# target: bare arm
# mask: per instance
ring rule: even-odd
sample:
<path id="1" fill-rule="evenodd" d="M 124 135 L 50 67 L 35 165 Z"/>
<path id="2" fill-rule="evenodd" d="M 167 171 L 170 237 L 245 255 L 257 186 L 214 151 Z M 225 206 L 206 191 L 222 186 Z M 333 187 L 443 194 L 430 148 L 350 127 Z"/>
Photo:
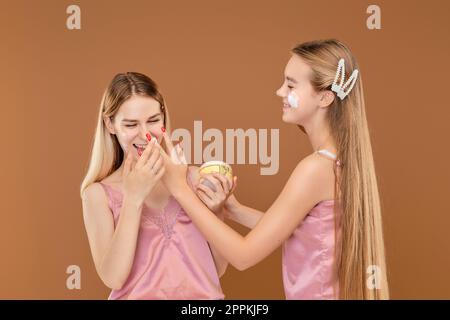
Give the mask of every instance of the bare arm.
<path id="1" fill-rule="evenodd" d="M 259 221 L 260 221 L 264 214 L 263 212 L 253 208 L 243 205 L 232 195 L 231 195 L 225 204 L 226 216 L 227 218 L 247 227 L 253 229 Z"/>
<path id="2" fill-rule="evenodd" d="M 126 158 L 123 169 L 122 175 L 124 194 L 120 214 L 116 228 L 114 228 L 114 221 L 112 213 L 107 204 L 107 198 L 100 184 L 95 183 L 86 188 L 82 197 L 84 222 L 96 269 L 103 282 L 109 287 L 116 290 L 122 288 L 129 275 L 133 264 L 139 229 L 142 208 L 144 200 L 164 173 L 163 163 L 158 148 L 154 148 L 154 139 L 134 164 L 133 156 L 129 153 Z"/>
<path id="3" fill-rule="evenodd" d="M 101 279 L 109 288 L 117 290 L 123 286 L 130 273 L 134 258 L 141 215 L 142 203 L 140 204 L 132 199 L 124 198 L 123 203 L 117 225 L 114 231 L 114 222 L 113 215 L 107 204 L 107 200 L 104 192 L 99 184 L 95 183 L 86 189 L 83 196 L 83 215 L 91 251 L 96 269 Z"/>
<path id="4" fill-rule="evenodd" d="M 310 156 L 301 161 L 297 166 L 279 196 L 255 227 L 247 236 L 243 237 L 216 217 L 211 211 L 206 208 L 185 183 L 185 167 L 174 163 L 168 155 L 162 151 L 166 172 L 163 181 L 210 243 L 214 244 L 217 250 L 234 266 L 239 270 L 243 270 L 254 265 L 269 255 L 288 238 L 310 210 L 321 200 L 323 183 L 323 179 L 327 178 L 322 166 Z M 165 136 L 166 143 L 171 146 L 171 141 Z"/>

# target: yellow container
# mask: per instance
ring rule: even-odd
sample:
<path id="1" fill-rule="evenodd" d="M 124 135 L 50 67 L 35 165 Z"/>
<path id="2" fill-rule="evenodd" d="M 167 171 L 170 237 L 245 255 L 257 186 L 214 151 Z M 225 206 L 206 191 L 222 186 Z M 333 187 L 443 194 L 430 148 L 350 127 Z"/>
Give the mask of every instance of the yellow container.
<path id="1" fill-rule="evenodd" d="M 233 175 L 231 166 L 228 164 L 222 161 L 210 161 L 205 163 L 200 167 L 199 171 L 201 175 L 205 174 L 216 173 L 223 175 L 227 177 L 232 180 Z"/>

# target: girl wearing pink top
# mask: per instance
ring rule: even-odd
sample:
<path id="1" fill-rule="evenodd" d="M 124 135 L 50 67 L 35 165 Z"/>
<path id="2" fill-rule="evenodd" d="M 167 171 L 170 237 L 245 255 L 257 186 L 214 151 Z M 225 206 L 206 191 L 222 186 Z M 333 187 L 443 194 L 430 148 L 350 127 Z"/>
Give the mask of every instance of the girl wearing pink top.
<path id="1" fill-rule="evenodd" d="M 91 251 L 96 269 L 103 282 L 112 289 L 109 299 L 224 299 L 219 278 L 225 271 L 227 263 L 222 257 L 206 240 L 160 180 L 164 173 L 164 168 L 158 145 L 162 138 L 162 132 L 170 129 L 169 114 L 165 103 L 154 82 L 143 74 L 130 72 L 116 75 L 106 90 L 102 99 L 89 169 L 81 187 L 81 194 L 83 202 L 83 215 Z M 218 189 L 216 195 L 204 200 L 209 208 L 220 215 L 222 205 L 229 190 Z M 197 169 L 191 166 L 184 180 L 193 188 L 198 180 Z"/>
<path id="2" fill-rule="evenodd" d="M 162 180 L 203 234 L 232 265 L 241 270 L 252 267 L 282 245 L 282 276 L 287 299 L 386 299 L 388 295 L 380 204 L 370 140 L 366 117 L 362 82 L 357 62 L 347 47 L 336 39 L 303 43 L 294 48 L 290 59 L 285 68 L 284 81 L 276 93 L 282 100 L 282 121 L 299 126 L 309 139 L 314 152 L 299 162 L 277 199 L 265 213 L 242 205 L 232 196 L 225 202 L 229 217 L 251 228 L 250 232 L 244 237 L 229 227 L 203 206 L 199 198 L 213 196 L 212 190 L 199 183 L 195 194 L 185 182 L 186 166 L 173 161 L 163 152 L 165 171 Z M 218 175 L 206 178 L 217 186 L 227 186 L 231 182 Z M 171 142 L 165 134 L 166 145 L 171 149 Z M 178 148 L 178 156 L 183 156 Z"/>

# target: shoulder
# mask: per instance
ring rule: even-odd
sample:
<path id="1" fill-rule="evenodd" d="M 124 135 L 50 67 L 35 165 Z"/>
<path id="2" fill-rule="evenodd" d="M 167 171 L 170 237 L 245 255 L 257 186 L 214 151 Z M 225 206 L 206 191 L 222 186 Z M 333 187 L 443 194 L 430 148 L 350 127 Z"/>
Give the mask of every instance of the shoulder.
<path id="1" fill-rule="evenodd" d="M 302 159 L 297 165 L 294 172 L 300 172 L 304 174 L 324 176 L 328 174 L 333 172 L 333 162 L 325 158 L 313 153 Z"/>
<path id="2" fill-rule="evenodd" d="M 108 219 L 112 217 L 110 208 L 108 204 L 108 197 L 102 185 L 98 182 L 90 184 L 83 192 L 82 197 L 83 216 L 86 223 L 94 221 L 102 221 L 102 219 Z"/>
<path id="3" fill-rule="evenodd" d="M 106 196 L 105 191 L 102 185 L 98 182 L 90 184 L 88 187 L 86 187 L 82 194 L 82 198 L 83 202 L 95 202 L 106 199 Z"/>
<path id="4" fill-rule="evenodd" d="M 297 186 L 300 184 L 309 190 L 310 196 L 319 201 L 329 199 L 334 197 L 334 183 L 335 181 L 333 167 L 333 162 L 316 154 L 310 154 L 299 162 L 291 174 L 290 181 Z"/>

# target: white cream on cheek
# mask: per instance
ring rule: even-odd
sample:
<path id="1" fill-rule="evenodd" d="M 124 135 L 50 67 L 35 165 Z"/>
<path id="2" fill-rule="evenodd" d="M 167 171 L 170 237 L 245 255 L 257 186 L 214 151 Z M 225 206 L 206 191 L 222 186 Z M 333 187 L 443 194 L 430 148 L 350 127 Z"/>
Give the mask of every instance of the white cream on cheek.
<path id="1" fill-rule="evenodd" d="M 298 97 L 295 92 L 290 92 L 287 98 L 289 106 L 292 108 L 297 108 L 298 106 Z"/>

